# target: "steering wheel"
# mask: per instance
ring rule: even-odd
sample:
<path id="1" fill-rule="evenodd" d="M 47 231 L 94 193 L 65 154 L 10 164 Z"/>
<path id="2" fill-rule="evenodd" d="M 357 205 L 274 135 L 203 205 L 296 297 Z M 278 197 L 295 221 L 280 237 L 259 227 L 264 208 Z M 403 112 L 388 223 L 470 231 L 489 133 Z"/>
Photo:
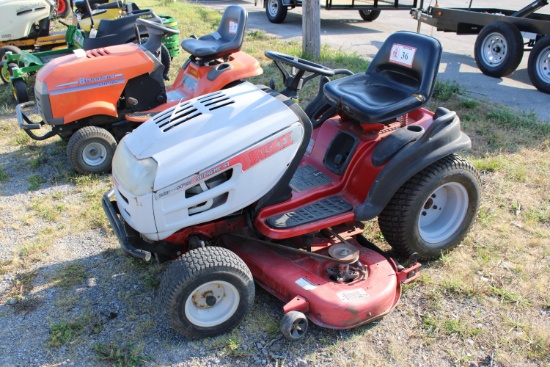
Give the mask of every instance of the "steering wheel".
<path id="1" fill-rule="evenodd" d="M 330 77 L 335 75 L 334 70 L 322 65 L 318 64 L 314 62 L 293 56 L 280 53 L 272 51 L 265 51 L 265 56 L 275 61 L 281 62 L 300 70 L 313 73 L 319 75 L 327 76 Z"/>
<path id="2" fill-rule="evenodd" d="M 142 25 L 148 29 L 149 30 L 154 30 L 160 32 L 158 35 L 165 34 L 169 36 L 174 35 L 176 35 L 180 33 L 178 29 L 171 28 L 159 23 L 151 21 L 146 19 L 138 18 L 137 20 L 136 18 L 136 23 Z M 151 34 L 155 34 L 155 32 L 150 32 Z"/>

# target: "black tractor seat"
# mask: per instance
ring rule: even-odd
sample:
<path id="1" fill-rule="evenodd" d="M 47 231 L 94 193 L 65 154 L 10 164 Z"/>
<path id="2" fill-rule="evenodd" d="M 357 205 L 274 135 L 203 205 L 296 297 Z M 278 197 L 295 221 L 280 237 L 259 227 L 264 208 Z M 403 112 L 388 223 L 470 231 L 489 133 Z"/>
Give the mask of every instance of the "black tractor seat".
<path id="1" fill-rule="evenodd" d="M 74 3 L 74 8 L 80 12 L 85 14 L 88 10 L 86 2 L 86 0 L 76 0 Z M 108 3 L 109 0 L 88 0 L 91 9 L 94 9 L 96 5 Z"/>
<path id="2" fill-rule="evenodd" d="M 434 38 L 411 32 L 397 32 L 389 36 L 372 61 L 364 74 L 357 74 L 327 83 L 324 87 L 325 98 L 333 105 L 346 114 L 362 123 L 379 123 L 390 122 L 397 117 L 419 108 L 428 102 L 433 92 L 438 71 L 442 50 L 440 43 Z"/>
<path id="3" fill-rule="evenodd" d="M 248 15 L 246 10 L 240 6 L 232 5 L 227 7 L 223 14 L 222 19 L 217 31 L 199 38 L 189 38 L 182 41 L 181 45 L 183 49 L 192 55 L 192 58 L 198 58 L 205 62 L 221 58 L 226 58 L 233 53 L 240 51 L 243 42 L 246 24 Z"/>

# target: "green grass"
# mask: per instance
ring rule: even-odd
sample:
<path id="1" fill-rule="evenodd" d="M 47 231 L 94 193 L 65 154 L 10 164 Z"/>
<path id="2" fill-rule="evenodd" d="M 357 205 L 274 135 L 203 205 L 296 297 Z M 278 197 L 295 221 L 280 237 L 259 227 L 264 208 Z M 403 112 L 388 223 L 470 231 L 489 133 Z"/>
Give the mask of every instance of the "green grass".
<path id="1" fill-rule="evenodd" d="M 143 345 L 139 344 L 137 345 L 130 343 L 119 344 L 114 342 L 109 344 L 98 343 L 94 344 L 92 348 L 98 358 L 101 360 L 109 362 L 114 366 L 119 367 L 133 367 L 141 365 L 149 360 L 143 353 Z"/>
<path id="2" fill-rule="evenodd" d="M 74 340 L 81 332 L 85 327 L 79 322 L 60 322 L 62 323 L 55 324 L 50 327 L 50 334 L 48 342 L 49 347 L 57 348 L 68 344 Z"/>

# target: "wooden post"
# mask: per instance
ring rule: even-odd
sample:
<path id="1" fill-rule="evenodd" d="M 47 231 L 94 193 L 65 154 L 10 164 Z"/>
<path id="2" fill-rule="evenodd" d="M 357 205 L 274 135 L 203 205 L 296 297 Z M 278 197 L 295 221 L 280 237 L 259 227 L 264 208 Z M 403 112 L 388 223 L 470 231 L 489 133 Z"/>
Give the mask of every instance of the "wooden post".
<path id="1" fill-rule="evenodd" d="M 303 53 L 308 57 L 312 57 L 316 59 L 320 57 L 321 44 L 320 35 L 320 0 L 302 0 L 302 22 L 303 44 Z"/>

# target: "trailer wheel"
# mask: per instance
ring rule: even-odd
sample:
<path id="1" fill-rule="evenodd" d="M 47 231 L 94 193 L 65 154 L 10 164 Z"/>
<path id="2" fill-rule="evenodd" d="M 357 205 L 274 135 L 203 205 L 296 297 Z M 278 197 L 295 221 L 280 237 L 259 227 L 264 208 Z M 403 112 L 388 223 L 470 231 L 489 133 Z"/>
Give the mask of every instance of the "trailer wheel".
<path id="1" fill-rule="evenodd" d="M 546 93 L 550 93 L 550 35 L 547 35 L 536 42 L 530 53 L 528 63 L 528 75 L 533 85 L 540 91 Z"/>
<path id="2" fill-rule="evenodd" d="M 361 9 L 360 11 L 359 9 L 359 14 L 362 19 L 368 22 L 371 22 L 375 20 L 380 16 L 381 12 L 381 10 L 373 9 Z"/>
<path id="3" fill-rule="evenodd" d="M 521 34 L 517 27 L 510 23 L 498 21 L 489 24 L 483 27 L 476 39 L 474 52 L 476 64 L 481 71 L 486 75 L 494 77 L 502 77 L 511 74 L 518 66 L 521 61 L 524 52 L 523 39 Z"/>
<path id="4" fill-rule="evenodd" d="M 178 332 L 188 337 L 194 338 L 215 336 L 231 330 L 241 322 L 253 304 L 255 292 L 252 274 L 244 262 L 236 254 L 229 250 L 221 247 L 208 246 L 191 250 L 172 262 L 162 278 L 160 287 L 161 309 L 171 327 Z"/>
<path id="5" fill-rule="evenodd" d="M 306 317 L 302 312 L 296 311 L 290 311 L 282 317 L 280 328 L 283 335 L 288 339 L 292 341 L 297 340 L 301 338 L 307 333 L 308 327 L 308 321 Z"/>
<path id="6" fill-rule="evenodd" d="M 20 103 L 28 102 L 29 100 L 28 92 L 27 90 L 27 86 L 25 82 L 22 78 L 17 78 L 12 80 L 11 85 L 12 93 L 16 102 L 19 104 Z"/>
<path id="7" fill-rule="evenodd" d="M 10 45 L 8 45 L 0 48 L 0 59 L 2 63 L 1 66 L 0 79 L 5 83 L 9 83 L 11 75 L 10 71 L 9 70 L 9 65 L 7 65 L 6 54 L 8 51 L 14 54 L 21 54 L 22 51 L 18 47 Z"/>
<path id="8" fill-rule="evenodd" d="M 112 160 L 117 144 L 115 138 L 105 129 L 94 126 L 86 126 L 76 131 L 69 140 L 67 147 L 67 155 L 74 169 L 80 173 L 101 173 L 110 172 Z"/>
<path id="9" fill-rule="evenodd" d="M 267 0 L 266 7 L 266 15 L 268 19 L 271 23 L 282 23 L 285 19 L 287 15 L 288 10 L 287 6 L 283 5 L 281 0 Z"/>
<path id="10" fill-rule="evenodd" d="M 415 175 L 398 190 L 379 216 L 379 225 L 386 240 L 399 253 L 407 257 L 417 252 L 421 259 L 433 259 L 454 248 L 463 240 L 474 221 L 479 206 L 481 187 L 479 175 L 475 168 L 464 159 L 456 155 L 452 154 L 437 161 Z"/>

